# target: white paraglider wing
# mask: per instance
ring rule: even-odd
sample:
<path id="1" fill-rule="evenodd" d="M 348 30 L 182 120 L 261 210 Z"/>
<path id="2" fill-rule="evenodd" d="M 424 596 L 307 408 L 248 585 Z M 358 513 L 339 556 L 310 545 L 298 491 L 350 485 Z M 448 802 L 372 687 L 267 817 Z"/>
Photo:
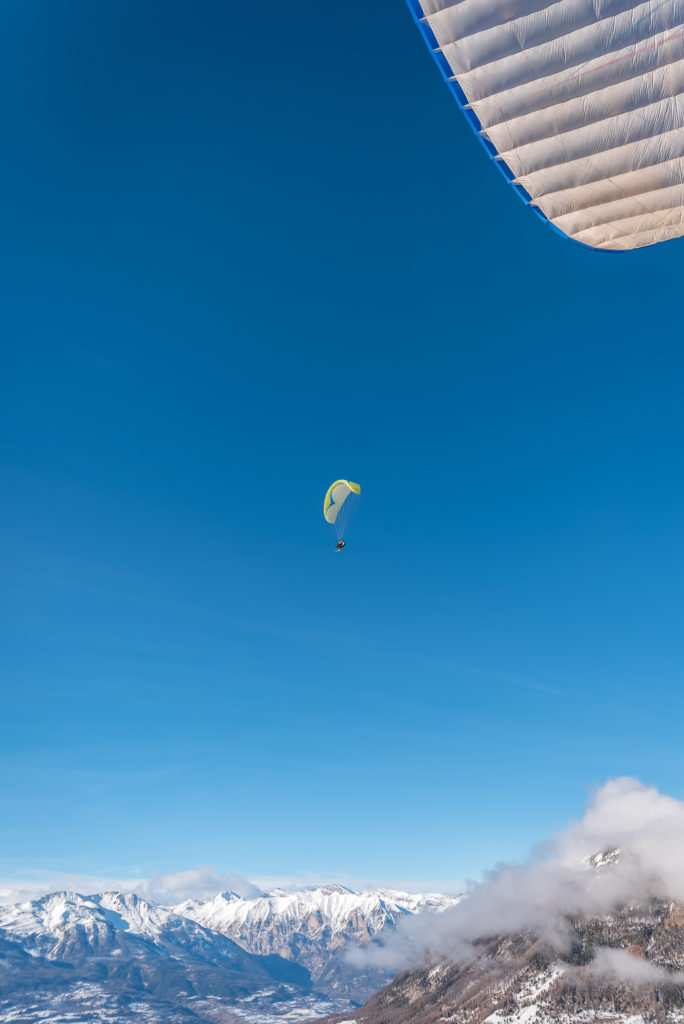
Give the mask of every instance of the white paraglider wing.
<path id="1" fill-rule="evenodd" d="M 361 489 L 359 484 L 346 480 L 336 480 L 328 489 L 325 496 L 323 510 L 326 521 L 335 527 L 338 538 L 342 538 L 345 529 L 348 523 L 353 506 L 358 499 Z"/>
<path id="2" fill-rule="evenodd" d="M 339 481 L 330 487 L 329 496 L 329 502 L 324 510 L 324 516 L 329 523 L 334 524 L 345 502 L 351 493 L 353 493 L 347 481 Z"/>
<path id="3" fill-rule="evenodd" d="M 590 247 L 606 250 L 629 250 L 684 235 L 684 0 L 545 0 L 408 0 L 417 22 L 455 96 L 487 151 L 526 203 L 560 232 Z"/>

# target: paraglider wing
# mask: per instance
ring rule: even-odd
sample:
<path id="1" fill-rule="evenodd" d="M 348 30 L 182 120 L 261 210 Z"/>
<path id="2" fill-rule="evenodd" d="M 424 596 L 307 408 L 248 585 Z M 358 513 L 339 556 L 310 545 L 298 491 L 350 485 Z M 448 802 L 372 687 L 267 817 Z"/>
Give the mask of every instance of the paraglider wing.
<path id="1" fill-rule="evenodd" d="M 340 540 L 348 519 L 350 510 L 354 497 L 360 495 L 361 489 L 357 483 L 345 480 L 336 480 L 328 489 L 325 496 L 323 511 L 326 521 L 336 527 L 337 536 Z"/>
<path id="2" fill-rule="evenodd" d="M 360 485 L 344 480 L 337 480 L 329 487 L 324 500 L 324 516 L 329 523 L 334 524 L 336 521 L 339 513 L 350 494 L 360 494 Z"/>
<path id="3" fill-rule="evenodd" d="M 555 3 L 527 0 L 407 0 L 415 18 L 443 74 L 480 141 L 519 195 L 538 215 L 563 234 L 589 247 L 604 250 L 629 250 L 684 235 L 684 0 L 564 0 Z"/>

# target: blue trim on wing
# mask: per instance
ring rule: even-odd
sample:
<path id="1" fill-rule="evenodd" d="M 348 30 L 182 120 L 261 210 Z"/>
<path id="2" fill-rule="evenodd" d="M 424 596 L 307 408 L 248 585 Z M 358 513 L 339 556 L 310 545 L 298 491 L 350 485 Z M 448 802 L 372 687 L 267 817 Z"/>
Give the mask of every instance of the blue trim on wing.
<path id="1" fill-rule="evenodd" d="M 515 174 L 499 154 L 495 146 L 480 134 L 481 124 L 475 113 L 469 106 L 469 102 L 462 88 L 456 79 L 448 62 L 426 18 L 420 0 L 407 0 L 408 6 L 425 42 L 459 106 L 482 146 L 507 181 L 526 205 L 548 226 L 559 236 L 595 253 L 622 253 L 622 250 L 599 249 L 588 245 L 568 235 L 551 222 L 547 216 L 536 206 L 532 204 L 532 198 L 524 187 L 514 181 Z"/>

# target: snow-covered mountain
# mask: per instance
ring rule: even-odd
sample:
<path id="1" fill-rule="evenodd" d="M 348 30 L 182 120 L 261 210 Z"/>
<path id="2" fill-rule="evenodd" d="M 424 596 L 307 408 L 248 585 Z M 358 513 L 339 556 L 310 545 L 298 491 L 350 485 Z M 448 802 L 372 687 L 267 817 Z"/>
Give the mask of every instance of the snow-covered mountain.
<path id="1" fill-rule="evenodd" d="M 384 989 L 372 996 L 362 1008 L 329 1018 L 318 1024 L 439 1024 L 653 1024 L 681 1024 L 684 1019 L 684 906 L 672 900 L 651 897 L 613 907 L 609 912 L 584 916 L 561 915 L 551 929 L 547 924 L 539 930 L 482 937 L 473 941 L 467 954 L 463 947 L 452 956 L 405 969 Z M 599 872 L 620 863 L 620 851 L 614 848 L 584 859 L 585 864 Z"/>
<path id="2" fill-rule="evenodd" d="M 122 955 L 128 948 L 138 950 L 148 947 L 178 957 L 190 951 L 194 954 L 201 953 L 230 964 L 236 970 L 251 969 L 254 965 L 241 948 L 230 942 L 223 942 L 222 937 L 191 920 L 134 895 L 110 892 L 84 897 L 76 893 L 57 892 L 38 900 L 0 909 L 0 926 L 28 951 L 51 960 L 73 961 L 75 957 Z"/>
<path id="3" fill-rule="evenodd" d="M 135 895 L 111 891 L 93 895 L 61 892 L 0 909 L 0 1024 L 35 1024 L 49 1020 L 51 1024 L 123 1024 L 130 1021 L 163 1024 L 192 1020 L 199 1024 L 299 1022 L 353 1007 L 389 980 L 385 971 L 355 969 L 344 958 L 350 946 L 374 942 L 385 930 L 392 930 L 403 917 L 426 909 L 439 910 L 454 903 L 453 898 L 385 892 L 355 893 L 339 885 L 293 893 L 277 892 L 247 900 L 226 892 L 205 903 L 189 902 L 174 908 L 161 907 Z M 311 971 L 318 973 L 312 986 Z"/>
<path id="4" fill-rule="evenodd" d="M 186 1021 L 192 1011 L 197 1019 L 211 1021 L 217 1005 L 239 1006 L 244 1000 L 261 1009 L 277 1002 L 291 1004 L 294 999 L 305 1005 L 311 1000 L 309 972 L 276 956 L 254 956 L 224 936 L 167 909 L 156 906 L 132 894 L 109 892 L 91 896 L 61 892 L 0 910 L 0 1021 L 63 1020 L 96 1021 L 117 1021 L 133 1019 L 131 1006 L 139 1005 L 146 1021 Z"/>
<path id="5" fill-rule="evenodd" d="M 385 969 L 369 967 L 362 970 L 347 960 L 350 947 L 366 946 L 395 929 L 404 917 L 427 911 L 438 912 L 457 904 L 459 898 L 435 894 L 415 894 L 385 890 L 355 892 L 341 885 L 336 884 L 292 892 L 281 890 L 254 898 L 245 899 L 232 892 L 224 892 L 207 902 L 188 901 L 174 908 L 176 912 L 230 938 L 251 953 L 275 954 L 308 968 L 315 988 L 338 1000 L 344 998 L 354 1002 L 362 1001 L 387 983 L 392 975 Z"/>
<path id="6" fill-rule="evenodd" d="M 388 987 L 375 995 L 361 1009 L 344 1014 L 346 1024 L 358 1021 L 367 1024 L 527 1024 L 680 1024 L 684 1017 L 684 909 L 668 901 L 656 900 L 647 905 L 624 906 L 610 915 L 573 921 L 571 944 L 563 950 L 553 948 L 545 938 L 532 934 L 504 935 L 480 942 L 477 958 L 458 964 L 444 960 L 400 974 Z"/>

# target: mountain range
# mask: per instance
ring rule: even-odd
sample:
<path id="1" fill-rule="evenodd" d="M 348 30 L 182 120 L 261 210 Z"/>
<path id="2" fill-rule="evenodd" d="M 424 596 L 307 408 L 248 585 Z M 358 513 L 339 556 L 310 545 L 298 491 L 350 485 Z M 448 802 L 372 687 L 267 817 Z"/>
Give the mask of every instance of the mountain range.
<path id="1" fill-rule="evenodd" d="M 415 894 L 385 890 L 358 893 L 338 884 L 292 892 L 281 890 L 257 898 L 243 899 L 233 892 L 224 892 L 207 902 L 188 901 L 176 907 L 176 911 L 231 939 L 252 953 L 277 955 L 307 968 L 316 989 L 334 999 L 353 1003 L 365 1000 L 389 981 L 393 973 L 384 968 L 368 966 L 362 969 L 348 960 L 350 948 L 368 946 L 397 929 L 403 919 L 419 913 L 440 912 L 455 905 L 460 898 L 434 894 Z"/>
<path id="2" fill-rule="evenodd" d="M 278 891 L 246 900 L 229 891 L 206 902 L 189 901 L 176 907 L 162 907 L 133 894 L 110 891 L 89 896 L 63 891 L 0 909 L 0 1024 L 35 1024 L 49 1020 L 51 1024 L 143 1021 L 147 1024 L 171 1024 L 188 1021 L 228 1024 L 240 1020 L 263 1024 L 272 1021 L 300 1021 L 351 1008 L 387 982 L 392 974 L 377 968 L 360 971 L 349 964 L 344 954 L 352 948 L 376 942 L 383 934 L 396 929 L 402 918 L 427 910 L 438 911 L 452 905 L 455 898 L 380 891 L 356 894 L 340 885 L 295 892 Z"/>
<path id="3" fill-rule="evenodd" d="M 88 896 L 63 891 L 0 909 L 0 1024 L 287 1024 L 321 1019 L 333 1024 L 684 1024 L 684 900 L 667 898 L 652 863 L 610 847 L 589 857 L 562 859 L 493 875 L 464 898 L 379 891 L 357 893 L 338 885 L 296 891 L 278 890 L 246 899 L 228 890 L 207 901 L 192 900 L 164 908 L 133 894 L 110 891 Z M 395 975 L 388 965 L 394 953 L 412 957 L 412 966 Z M 639 893 L 626 901 L 626 887 Z"/>

